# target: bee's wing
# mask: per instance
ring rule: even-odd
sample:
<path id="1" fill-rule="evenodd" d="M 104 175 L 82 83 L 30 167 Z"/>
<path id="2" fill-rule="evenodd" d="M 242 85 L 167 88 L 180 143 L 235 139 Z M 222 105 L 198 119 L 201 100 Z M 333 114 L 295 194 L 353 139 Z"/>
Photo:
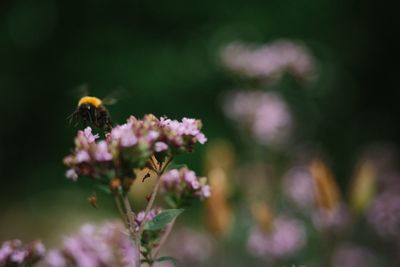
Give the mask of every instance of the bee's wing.
<path id="1" fill-rule="evenodd" d="M 80 99 L 81 97 L 88 96 L 89 94 L 89 85 L 88 83 L 84 83 L 79 85 L 78 85 L 71 88 L 70 89 L 69 91 L 72 96 L 77 98 Z"/>
<path id="2" fill-rule="evenodd" d="M 120 100 L 127 97 L 128 95 L 127 91 L 125 89 L 121 88 L 117 88 L 117 89 L 113 91 L 108 95 L 104 98 L 102 99 L 102 103 L 105 105 L 113 105 L 117 103 Z"/>

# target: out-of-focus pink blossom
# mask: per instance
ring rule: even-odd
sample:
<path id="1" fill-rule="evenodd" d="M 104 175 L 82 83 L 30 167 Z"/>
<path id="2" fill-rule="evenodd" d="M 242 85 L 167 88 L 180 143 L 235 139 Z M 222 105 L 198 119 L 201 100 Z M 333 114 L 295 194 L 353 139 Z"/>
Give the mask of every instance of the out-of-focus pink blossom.
<path id="1" fill-rule="evenodd" d="M 211 237 L 204 233 L 199 232 L 192 229 L 183 227 L 178 230 L 172 234 L 162 251 L 163 254 L 170 255 L 175 255 L 179 262 L 181 266 L 189 266 L 201 264 L 204 264 L 211 255 L 213 250 L 213 243 Z M 155 267 L 165 267 L 170 266 L 168 262 L 164 262 L 160 263 L 156 263 Z"/>
<path id="2" fill-rule="evenodd" d="M 288 171 L 285 175 L 283 182 L 283 189 L 285 194 L 299 207 L 303 209 L 307 209 L 308 210 L 315 206 L 315 197 L 313 179 L 309 170 L 307 167 L 299 166 L 295 166 Z"/>
<path id="3" fill-rule="evenodd" d="M 88 224 L 83 226 L 77 235 L 65 238 L 61 250 L 54 250 L 49 253 L 43 261 L 43 266 L 48 267 L 63 267 L 67 266 L 86 267 L 138 267 L 138 260 L 139 254 L 138 250 L 125 232 L 125 228 L 121 225 L 116 223 L 110 223 L 98 228 Z"/>
<path id="4" fill-rule="evenodd" d="M 39 241 L 34 241 L 28 244 L 24 244 L 19 240 L 9 240 L 11 241 L 6 241 L 1 245 L 0 250 L 0 266 L 25 266 L 29 264 L 31 265 L 37 262 L 44 256 L 45 252 L 45 248 L 43 244 Z"/>
<path id="5" fill-rule="evenodd" d="M 369 267 L 376 266 L 376 258 L 369 249 L 353 244 L 348 243 L 340 246 L 334 252 L 332 258 L 332 267 Z"/>
<path id="6" fill-rule="evenodd" d="M 227 117 L 228 117 L 237 123 L 241 128 L 245 129 L 249 128 L 251 133 L 256 141 L 262 144 L 268 145 L 285 143 L 290 135 L 292 124 L 292 117 L 288 107 L 282 98 L 276 94 L 258 91 L 251 92 L 237 91 L 227 95 L 224 106 L 224 111 Z"/>
<path id="7" fill-rule="evenodd" d="M 132 129 L 133 123 L 130 121 L 122 125 L 119 125 L 112 129 L 111 132 L 112 139 L 117 141 L 122 147 L 129 147 L 134 145 L 138 143 L 138 139 L 137 137 Z"/>
<path id="8" fill-rule="evenodd" d="M 278 217 L 273 220 L 272 229 L 268 232 L 263 231 L 257 227 L 253 228 L 249 237 L 247 247 L 250 253 L 258 257 L 268 260 L 272 260 L 276 258 L 281 258 L 288 257 L 299 251 L 306 244 L 306 235 L 304 226 L 299 220 L 282 217 Z"/>
<path id="9" fill-rule="evenodd" d="M 390 192 L 384 192 L 374 199 L 370 205 L 367 212 L 367 220 L 371 226 L 375 229 L 377 233 L 384 237 L 398 237 L 400 233 L 400 196 L 398 193 Z"/>
<path id="10" fill-rule="evenodd" d="M 228 45 L 222 50 L 221 55 L 222 62 L 226 68 L 238 74 L 246 77 L 267 80 L 274 80 L 280 77 L 286 72 L 301 80 L 309 80 L 315 77 L 315 60 L 307 48 L 302 43 L 283 40 L 279 40 L 274 42 L 260 46 L 255 46 L 246 44 L 239 42 L 235 42 Z"/>
<path id="11" fill-rule="evenodd" d="M 155 150 L 156 152 L 160 152 L 164 151 L 168 149 L 168 145 L 166 143 L 162 142 L 156 142 L 155 145 Z"/>
<path id="12" fill-rule="evenodd" d="M 76 181 L 78 177 L 78 176 L 75 170 L 73 169 L 68 169 L 66 172 L 65 176 L 69 179 L 72 179 L 70 180 Z"/>
<path id="13" fill-rule="evenodd" d="M 330 209 L 320 209 L 314 212 L 312 219 L 314 224 L 318 229 L 323 230 L 330 230 L 339 231 L 343 229 L 347 226 L 350 221 L 350 216 L 349 211 L 346 205 L 342 203 L 337 205 L 334 209 L 328 210 Z"/>
<path id="14" fill-rule="evenodd" d="M 98 161 L 108 161 L 112 160 L 112 155 L 108 150 L 108 145 L 106 141 L 102 140 L 97 145 L 95 155 L 95 159 Z"/>
<path id="15" fill-rule="evenodd" d="M 79 150 L 76 154 L 76 161 L 77 163 L 88 162 L 90 161 L 90 157 L 89 153 L 85 150 Z"/>

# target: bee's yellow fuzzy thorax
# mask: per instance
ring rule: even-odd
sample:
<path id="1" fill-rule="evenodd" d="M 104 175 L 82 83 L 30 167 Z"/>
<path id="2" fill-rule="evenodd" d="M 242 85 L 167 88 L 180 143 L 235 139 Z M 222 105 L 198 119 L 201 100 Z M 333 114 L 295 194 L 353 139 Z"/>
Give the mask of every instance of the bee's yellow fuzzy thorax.
<path id="1" fill-rule="evenodd" d="M 86 97 L 82 97 L 79 101 L 78 106 L 82 105 L 83 104 L 90 104 L 96 107 L 99 107 L 102 103 L 102 102 L 99 98 L 90 96 L 84 96 Z"/>

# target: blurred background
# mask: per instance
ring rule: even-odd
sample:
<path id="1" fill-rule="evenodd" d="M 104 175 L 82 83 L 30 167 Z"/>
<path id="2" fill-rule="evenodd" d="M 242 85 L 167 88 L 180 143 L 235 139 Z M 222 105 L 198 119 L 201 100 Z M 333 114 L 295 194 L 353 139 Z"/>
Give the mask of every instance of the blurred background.
<path id="1" fill-rule="evenodd" d="M 342 258 L 354 260 L 365 252 L 376 260 L 370 266 L 399 266 L 395 256 L 399 243 L 400 218 L 393 215 L 400 211 L 400 200 L 392 200 L 398 193 L 387 192 L 387 188 L 399 188 L 397 151 L 400 140 L 400 126 L 397 83 L 397 44 L 393 39 L 399 26 L 396 10 L 372 1 L 202 1 L 198 2 L 176 1 L 171 2 L 18 0 L 0 2 L 0 119 L 2 127 L 0 142 L 0 240 L 19 238 L 25 241 L 40 238 L 49 246 L 57 246 L 64 235 L 75 232 L 83 222 L 99 222 L 116 217 L 111 199 L 97 191 L 99 208 L 94 210 L 85 200 L 94 190 L 89 182 L 80 181 L 78 185 L 66 179 L 62 159 L 72 148 L 76 129 L 68 125 L 66 117 L 74 111 L 80 96 L 77 88 L 87 86 L 91 95 L 105 97 L 115 91 L 124 92 L 116 105 L 108 107 L 115 123 L 123 123 L 130 114 L 140 117 L 147 113 L 174 118 L 193 117 L 202 119 L 209 142 L 191 154 L 178 158 L 177 163 L 186 163 L 200 174 L 209 176 L 218 196 L 208 202 L 205 208 L 196 207 L 182 218 L 182 224 L 188 224 L 202 238 L 208 238 L 215 248 L 196 263 L 200 266 L 282 266 L 291 264 L 313 266 L 367 266 L 338 264 Z M 283 225 L 286 218 L 288 233 L 302 223 L 300 236 L 286 255 L 282 252 L 291 245 L 283 244 L 278 253 L 268 248 L 275 224 Z M 330 224 L 320 229 L 321 222 L 333 220 L 327 213 L 343 207 L 346 219 L 338 230 Z M 311 200 L 303 205 L 290 188 L 304 185 L 301 197 L 311 193 Z M 290 181 L 290 174 L 301 169 L 304 183 Z M 226 214 L 217 222 L 210 222 L 210 214 Z M 321 214 L 311 215 L 305 205 L 317 207 Z M 386 228 L 376 218 L 393 223 Z M 353 229 L 363 229 L 364 236 Z"/>

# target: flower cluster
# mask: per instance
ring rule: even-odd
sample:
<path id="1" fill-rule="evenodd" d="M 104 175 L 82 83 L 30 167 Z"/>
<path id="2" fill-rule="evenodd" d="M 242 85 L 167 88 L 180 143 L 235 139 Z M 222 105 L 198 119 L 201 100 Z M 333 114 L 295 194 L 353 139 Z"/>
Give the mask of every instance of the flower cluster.
<path id="1" fill-rule="evenodd" d="M 306 235 L 304 226 L 299 220 L 282 217 L 277 217 L 273 219 L 272 228 L 268 231 L 263 230 L 258 227 L 254 227 L 251 232 L 248 242 L 248 248 L 249 252 L 256 256 L 267 260 L 271 260 L 275 258 L 289 257 L 301 249 L 306 244 Z"/>
<path id="2" fill-rule="evenodd" d="M 283 190 L 286 196 L 291 199 L 293 203 L 297 206 L 302 209 L 309 210 L 315 207 L 315 196 L 313 179 L 309 170 L 306 166 L 298 165 L 300 166 L 295 166 L 289 169 L 286 173 L 283 180 Z"/>
<path id="3" fill-rule="evenodd" d="M 374 254 L 367 248 L 357 245 L 349 243 L 345 243 L 340 246 L 334 251 L 332 259 L 332 265 L 330 266 L 337 267 L 368 267 L 377 266 L 376 258 Z"/>
<path id="4" fill-rule="evenodd" d="M 45 248 L 43 244 L 39 241 L 35 241 L 25 245 L 19 240 L 9 240 L 11 241 L 6 241 L 1 245 L 0 250 L 0 266 L 15 266 L 13 265 L 24 266 L 31 265 L 35 263 L 41 259 L 45 254 Z"/>
<path id="5" fill-rule="evenodd" d="M 68 266 L 87 267 L 96 267 L 100 266 L 107 267 L 137 267 L 137 260 L 139 256 L 139 252 L 130 239 L 123 226 L 117 223 L 109 223 L 97 229 L 94 225 L 87 224 L 83 226 L 77 235 L 65 238 L 61 249 L 53 250 L 48 253 L 43 261 L 41 266 L 48 267 L 64 267 Z"/>
<path id="6" fill-rule="evenodd" d="M 162 186 L 167 195 L 167 198 L 172 207 L 180 207 L 185 205 L 194 198 L 204 199 L 209 197 L 211 194 L 210 186 L 206 184 L 206 177 L 197 177 L 194 171 L 185 168 L 178 169 L 173 169 L 167 172 L 161 176 L 162 182 Z"/>
<path id="7" fill-rule="evenodd" d="M 292 117 L 288 107 L 283 99 L 277 94 L 258 91 L 252 92 L 234 92 L 228 95 L 227 95 L 224 107 L 224 111 L 226 116 L 238 123 L 243 129 L 250 129 L 250 132 L 258 143 L 265 145 L 276 144 L 281 144 L 288 140 L 292 126 Z"/>
<path id="8" fill-rule="evenodd" d="M 222 50 L 221 57 L 223 64 L 230 70 L 246 77 L 267 80 L 274 80 L 280 77 L 286 71 L 298 79 L 309 80 L 315 76 L 315 60 L 307 48 L 303 45 L 299 43 L 283 40 L 279 40 L 272 43 L 257 47 L 256 47 L 238 42 L 231 43 Z"/>
<path id="9" fill-rule="evenodd" d="M 377 233 L 383 237 L 399 237 L 400 231 L 400 196 L 398 193 L 390 192 L 384 192 L 375 198 L 370 205 L 367 211 L 367 220 L 371 226 L 375 229 Z"/>
<path id="10" fill-rule="evenodd" d="M 213 250 L 215 246 L 211 237 L 204 232 L 200 232 L 190 228 L 185 227 L 178 230 L 172 234 L 165 247 L 164 251 L 169 255 L 176 255 L 179 262 L 181 266 L 196 266 L 207 261 L 211 255 Z M 168 262 L 158 263 L 155 267 L 160 267 L 175 266 Z"/>
<path id="11" fill-rule="evenodd" d="M 161 213 L 162 209 L 160 208 L 155 208 L 153 209 L 152 209 L 148 212 L 147 217 L 145 211 L 142 211 L 138 212 L 135 218 L 135 221 L 138 227 L 140 226 L 145 219 L 145 217 L 146 217 L 146 221 L 150 221 L 154 219 L 157 215 Z"/>
<path id="12" fill-rule="evenodd" d="M 127 190 L 135 177 L 132 170 L 136 168 L 143 168 L 148 164 L 153 155 L 159 162 L 163 162 L 166 157 L 170 157 L 182 152 L 191 152 L 195 143 L 199 143 L 203 144 L 208 140 L 201 131 L 202 125 L 200 121 L 195 119 L 183 118 L 182 121 L 172 120 L 164 117 L 158 118 L 150 114 L 141 119 L 131 116 L 125 124 L 116 126 L 102 139 L 92 133 L 92 129 L 88 126 L 84 131 L 79 131 L 75 139 L 75 149 L 71 154 L 64 158 L 64 163 L 70 168 L 66 173 L 67 177 L 75 180 L 80 176 L 88 176 L 97 179 L 120 177 L 124 189 Z"/>

